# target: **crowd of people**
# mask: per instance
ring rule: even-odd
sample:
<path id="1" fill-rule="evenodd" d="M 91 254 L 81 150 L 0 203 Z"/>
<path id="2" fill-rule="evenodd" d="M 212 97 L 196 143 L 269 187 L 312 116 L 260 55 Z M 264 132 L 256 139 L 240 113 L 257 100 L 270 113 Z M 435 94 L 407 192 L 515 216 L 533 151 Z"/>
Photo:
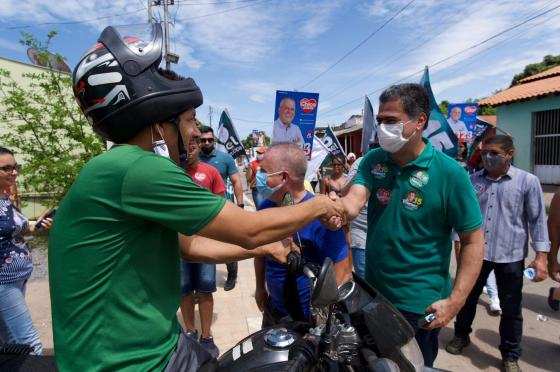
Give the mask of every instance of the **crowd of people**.
<path id="1" fill-rule="evenodd" d="M 257 306 L 263 313 L 262 327 L 310 319 L 311 283 L 307 277 L 289 272 L 284 265 L 288 253 L 298 250 L 308 262 L 320 264 L 328 257 L 333 261 L 337 285 L 352 280 L 353 271 L 390 301 L 412 327 L 426 366 L 433 366 L 438 353 L 439 331 L 456 317 L 454 338 L 445 346 L 448 353 L 459 354 L 469 345 L 477 301 L 486 285 L 497 293 L 500 317 L 500 350 L 505 371 L 519 371 L 522 342 L 522 289 L 525 269 L 532 268 L 535 282 L 549 277 L 560 282 L 560 265 L 557 258 L 560 241 L 560 193 L 553 198 L 547 223 L 543 193 L 537 177 L 514 166 L 514 140 L 508 135 L 488 135 L 479 147 L 481 169 L 469 175 L 462 164 L 436 150 L 421 134 L 428 124 L 430 108 L 427 91 L 418 83 L 389 86 L 379 97 L 377 140 L 362 157 L 332 158 L 330 168 L 317 185 L 306 182 L 307 160 L 299 145 L 281 142 L 257 150 L 255 159 L 247 165 L 246 175 L 256 212 L 245 207 L 241 175 L 231 155 L 217 150 L 213 129 L 196 125 L 196 108 L 202 104 L 202 93 L 194 81 L 158 67 L 162 49 L 148 47 L 135 64 L 146 68 L 140 74 L 131 63 L 130 45 L 110 27 L 103 32 L 96 47 L 86 53 L 74 71 L 74 94 L 96 132 L 117 144 L 85 165 L 59 206 L 55 221 L 44 217 L 41 229 L 49 229 L 49 270 L 55 355 L 59 370 L 192 370 L 215 364 L 219 351 L 212 338 L 213 293 L 216 289 L 216 263 L 228 263 L 227 291 L 236 286 L 238 260 L 254 258 Z M 23 236 L 34 231 L 10 197 L 19 169 L 11 150 L 0 148 L 0 292 L 0 337 L 2 342 L 30 344 L 35 354 L 41 354 L 41 345 L 24 300 L 25 285 L 33 266 Z M 110 83 L 90 86 L 91 77 L 111 72 L 123 75 L 122 85 L 135 94 L 123 103 L 99 104 L 115 87 Z M 553 310 L 560 310 L 560 289 L 550 288 L 548 303 Z M 457 268 L 453 281 L 449 271 L 454 239 Z M 423 327 L 418 323 L 429 312 L 436 318 Z M 199 309 L 201 330 L 195 329 L 195 306 Z M 180 307 L 185 329 L 181 328 L 175 313 Z M 529 241 L 536 257 L 527 263 Z M 285 101 L 285 117 L 291 114 L 290 101 Z M 227 201 L 227 181 L 234 187 Z M 495 286 L 487 280 L 493 271 Z"/>

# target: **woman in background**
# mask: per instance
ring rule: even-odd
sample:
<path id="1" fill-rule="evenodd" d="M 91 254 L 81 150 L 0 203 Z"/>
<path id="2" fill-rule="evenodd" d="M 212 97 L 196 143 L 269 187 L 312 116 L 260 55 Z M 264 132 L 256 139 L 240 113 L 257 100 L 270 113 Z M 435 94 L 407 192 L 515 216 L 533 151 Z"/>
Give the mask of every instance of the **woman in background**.
<path id="1" fill-rule="evenodd" d="M 16 162 L 12 151 L 0 146 L 0 343 L 21 344 L 29 345 L 33 349 L 31 354 L 42 355 L 42 346 L 38 332 L 33 323 L 25 301 L 25 292 L 26 284 L 33 269 L 33 265 L 28 247 L 23 238 L 25 234 L 33 233 L 37 230 L 30 226 L 27 220 L 13 202 L 11 196 L 19 171 L 19 166 Z M 52 224 L 51 218 L 44 218 L 41 224 L 41 229 L 49 229 Z"/>

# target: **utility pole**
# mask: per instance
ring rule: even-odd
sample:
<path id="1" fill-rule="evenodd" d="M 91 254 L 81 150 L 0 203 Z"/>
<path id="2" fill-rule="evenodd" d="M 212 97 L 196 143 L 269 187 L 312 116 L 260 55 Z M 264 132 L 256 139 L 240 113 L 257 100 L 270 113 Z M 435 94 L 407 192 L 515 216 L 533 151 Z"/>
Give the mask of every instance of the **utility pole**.
<path id="1" fill-rule="evenodd" d="M 209 125 L 212 129 L 213 128 L 212 125 L 213 109 L 213 107 L 211 106 L 209 106 L 209 114 L 208 112 L 209 118 Z"/>
<path id="2" fill-rule="evenodd" d="M 164 47 L 163 45 L 164 53 L 164 57 L 166 64 L 166 69 L 169 70 L 171 63 L 177 64 L 179 59 L 178 55 L 170 51 L 170 45 L 169 38 L 170 40 L 169 26 L 170 22 L 169 9 L 169 5 L 174 5 L 174 0 L 149 0 L 149 5 L 148 9 L 149 17 L 152 17 L 152 5 L 157 6 L 163 5 L 163 15 Z"/>

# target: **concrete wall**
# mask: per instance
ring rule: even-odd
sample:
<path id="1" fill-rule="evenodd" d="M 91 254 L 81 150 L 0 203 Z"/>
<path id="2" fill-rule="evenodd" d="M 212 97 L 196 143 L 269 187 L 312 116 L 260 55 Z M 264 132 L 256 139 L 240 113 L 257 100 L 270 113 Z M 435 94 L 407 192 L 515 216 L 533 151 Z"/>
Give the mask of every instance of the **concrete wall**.
<path id="1" fill-rule="evenodd" d="M 551 96 L 540 99 L 506 105 L 497 107 L 497 117 L 498 127 L 502 130 L 507 132 L 513 136 L 517 154 L 515 158 L 515 165 L 527 171 L 533 172 L 533 113 L 539 111 L 551 110 L 560 108 L 560 96 Z"/>

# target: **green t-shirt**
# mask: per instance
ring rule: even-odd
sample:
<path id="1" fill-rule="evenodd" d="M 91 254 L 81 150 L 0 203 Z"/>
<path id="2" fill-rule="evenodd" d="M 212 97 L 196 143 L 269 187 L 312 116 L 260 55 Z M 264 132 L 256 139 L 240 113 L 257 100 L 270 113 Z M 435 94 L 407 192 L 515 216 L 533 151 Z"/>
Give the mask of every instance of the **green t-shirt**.
<path id="1" fill-rule="evenodd" d="M 188 235 L 196 234 L 222 210 L 225 200 L 197 186 L 184 171 L 168 159 L 131 145 L 120 145 L 91 160 L 83 169 L 60 205 L 49 241 L 49 275 L 52 309 L 55 356 L 60 371 L 143 371 L 162 370 L 175 348 L 180 330 L 176 315 L 180 300 L 178 232 Z"/>
<path id="2" fill-rule="evenodd" d="M 379 149 L 368 152 L 362 161 L 354 183 L 364 185 L 371 193 L 368 206 L 368 231 L 366 243 L 366 280 L 377 289 L 399 309 L 423 315 L 426 308 L 434 302 L 449 295 L 451 288 L 449 272 L 452 227 L 459 232 L 473 231 L 481 226 L 482 218 L 475 192 L 467 174 L 453 159 L 434 149 L 426 140 L 425 148 L 418 158 L 403 167 L 396 165 L 385 150 Z"/>

